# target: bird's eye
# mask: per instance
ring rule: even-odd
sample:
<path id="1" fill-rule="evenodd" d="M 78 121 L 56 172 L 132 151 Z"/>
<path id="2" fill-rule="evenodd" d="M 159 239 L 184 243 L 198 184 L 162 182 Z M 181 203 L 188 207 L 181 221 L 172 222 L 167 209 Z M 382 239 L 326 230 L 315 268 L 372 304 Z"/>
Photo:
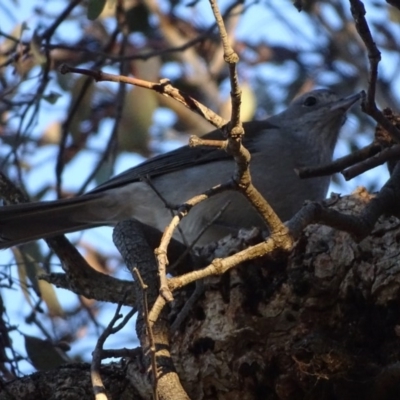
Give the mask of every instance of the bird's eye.
<path id="1" fill-rule="evenodd" d="M 317 103 L 317 99 L 315 97 L 311 96 L 310 96 L 306 98 L 303 104 L 306 106 L 313 106 Z"/>

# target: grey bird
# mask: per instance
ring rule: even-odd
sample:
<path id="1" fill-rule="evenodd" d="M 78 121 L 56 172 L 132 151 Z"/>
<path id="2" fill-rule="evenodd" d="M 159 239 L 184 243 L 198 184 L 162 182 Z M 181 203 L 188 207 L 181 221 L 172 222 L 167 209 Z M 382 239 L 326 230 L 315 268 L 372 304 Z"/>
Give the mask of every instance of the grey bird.
<path id="1" fill-rule="evenodd" d="M 0 248 L 5 248 L 41 238 L 45 238 L 103 225 L 112 225 L 120 221 L 133 217 L 144 223 L 163 231 L 171 219 L 171 213 L 165 206 L 159 195 L 169 204 L 179 205 L 215 185 L 225 182 L 231 178 L 234 170 L 234 160 L 222 150 L 206 148 L 192 148 L 185 146 L 175 150 L 155 157 L 112 178 L 84 195 L 73 198 L 0 207 Z M 290 219 L 302 206 L 306 200 L 318 201 L 325 198 L 330 181 L 329 176 L 302 180 L 295 173 L 296 168 L 312 165 L 326 164 L 331 161 L 340 129 L 344 122 L 348 109 L 362 97 L 362 92 L 342 99 L 328 89 L 318 89 L 302 95 L 293 101 L 286 110 L 263 121 L 244 122 L 245 135 L 243 143 L 252 154 L 250 169 L 254 185 L 271 205 L 283 221 Z M 186 239 L 189 243 L 197 237 L 204 227 L 211 223 L 198 243 L 203 244 L 220 238 L 243 227 L 265 226 L 259 215 L 239 192 L 228 191 L 209 199 L 193 209 L 180 223 Z M 223 139 L 222 131 L 216 130 L 203 137 L 210 139 Z M 142 177 L 148 177 L 152 184 L 142 181 Z M 214 217 L 225 207 L 219 218 Z M 151 186 L 158 190 L 158 195 Z"/>

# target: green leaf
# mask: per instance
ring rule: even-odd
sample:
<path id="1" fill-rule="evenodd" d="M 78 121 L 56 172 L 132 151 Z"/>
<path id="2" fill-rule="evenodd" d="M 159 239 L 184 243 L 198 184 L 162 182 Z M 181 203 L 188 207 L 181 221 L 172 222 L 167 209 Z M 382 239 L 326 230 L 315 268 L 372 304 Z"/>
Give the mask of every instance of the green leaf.
<path id="1" fill-rule="evenodd" d="M 89 20 L 94 20 L 98 18 L 102 12 L 107 2 L 107 0 L 89 0 L 87 16 Z"/>
<path id="2" fill-rule="evenodd" d="M 149 11 L 146 5 L 142 3 L 139 3 L 126 11 L 126 19 L 130 32 L 137 32 L 148 33 L 151 29 L 149 21 Z"/>
<path id="3" fill-rule="evenodd" d="M 67 363 L 69 360 L 68 356 L 56 345 L 52 343 L 48 340 L 44 340 L 33 336 L 28 335 L 24 335 L 25 341 L 25 348 L 29 358 L 33 365 L 37 370 L 51 370 L 56 368 L 63 364 Z"/>

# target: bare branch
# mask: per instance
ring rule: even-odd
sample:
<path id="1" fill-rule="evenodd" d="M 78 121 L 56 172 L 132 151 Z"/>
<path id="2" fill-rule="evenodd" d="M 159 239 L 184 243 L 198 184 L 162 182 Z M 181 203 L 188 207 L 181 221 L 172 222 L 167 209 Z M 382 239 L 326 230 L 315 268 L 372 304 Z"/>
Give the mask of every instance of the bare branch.
<path id="1" fill-rule="evenodd" d="M 151 82 L 135 78 L 125 76 L 106 73 L 99 71 L 70 67 L 65 64 L 60 66 L 60 73 L 64 74 L 71 73 L 77 73 L 89 76 L 98 81 L 122 82 L 156 91 L 158 93 L 172 98 L 203 117 L 212 124 L 218 128 L 222 127 L 228 123 L 212 111 L 190 96 L 175 88 L 171 85 L 169 80 L 163 79 L 158 83 Z"/>
<path id="2" fill-rule="evenodd" d="M 143 303 L 142 310 L 143 308 L 144 317 L 145 325 L 146 323 L 147 334 L 149 338 L 149 346 L 151 362 L 151 368 L 153 376 L 153 399 L 158 400 L 158 395 L 157 391 L 158 381 L 157 369 L 156 356 L 156 349 L 153 331 L 150 322 L 149 317 L 149 313 L 147 295 L 147 290 L 148 286 L 144 282 L 138 269 L 134 267 L 133 271 L 139 283 L 142 293 L 143 297 L 142 299 Z"/>
<path id="3" fill-rule="evenodd" d="M 400 141 L 400 130 L 391 124 L 384 115 L 377 107 L 375 101 L 375 94 L 378 75 L 378 65 L 381 59 L 381 54 L 377 47 L 375 42 L 372 37 L 368 24 L 365 18 L 366 11 L 363 3 L 359 0 L 350 0 L 351 10 L 356 26 L 357 30 L 367 49 L 370 64 L 369 77 L 369 82 L 366 101 L 362 103 L 365 112 L 372 117 L 389 132 L 392 137 L 398 142 Z"/>

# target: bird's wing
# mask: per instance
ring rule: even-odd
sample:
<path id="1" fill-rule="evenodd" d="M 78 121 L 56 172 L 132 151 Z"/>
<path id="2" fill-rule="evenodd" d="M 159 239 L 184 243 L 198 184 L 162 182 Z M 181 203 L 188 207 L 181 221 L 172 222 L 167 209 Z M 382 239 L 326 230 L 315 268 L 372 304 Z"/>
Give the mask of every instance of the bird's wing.
<path id="1" fill-rule="evenodd" d="M 97 193 L 122 186 L 137 181 L 145 177 L 154 177 L 175 171 L 206 163 L 231 159 L 231 156 L 224 151 L 212 148 L 184 146 L 175 150 L 152 158 L 134 167 L 129 169 L 98 186 L 88 193 Z M 263 121 L 253 121 L 244 123 L 245 133 L 243 143 L 246 148 L 254 155 L 259 149 L 256 148 L 253 133 L 262 131 L 277 128 L 266 120 Z M 221 130 L 215 130 L 203 136 L 202 139 L 217 140 L 224 140 Z"/>

